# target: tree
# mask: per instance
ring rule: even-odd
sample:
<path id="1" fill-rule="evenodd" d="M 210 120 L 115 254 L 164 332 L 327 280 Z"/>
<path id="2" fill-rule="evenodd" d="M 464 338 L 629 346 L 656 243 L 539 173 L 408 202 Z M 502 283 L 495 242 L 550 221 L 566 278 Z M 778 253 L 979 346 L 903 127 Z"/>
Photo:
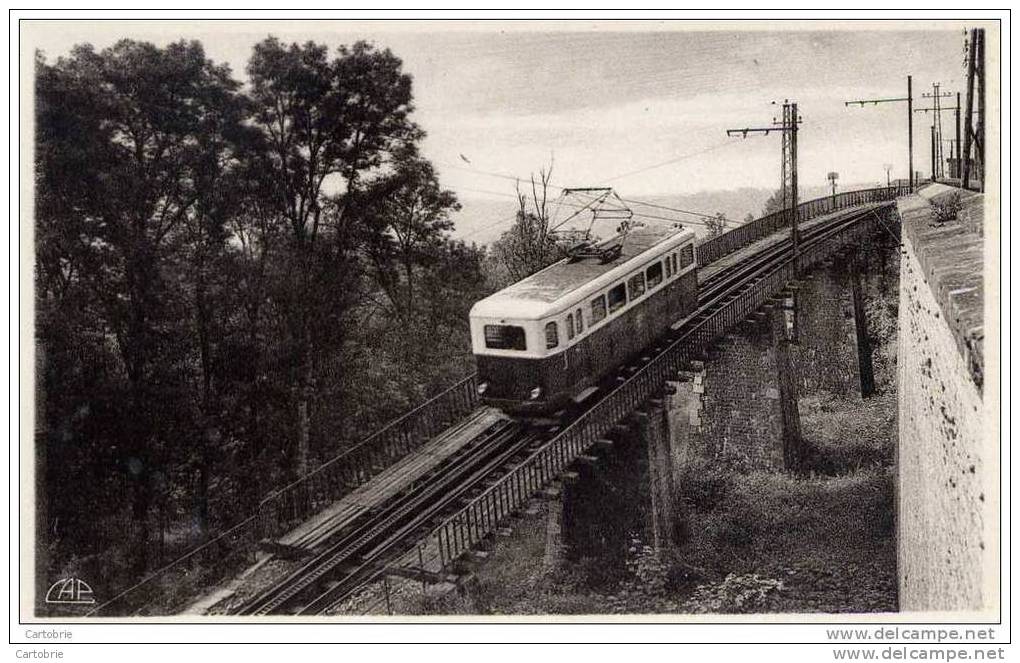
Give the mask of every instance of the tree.
<path id="1" fill-rule="evenodd" d="M 374 268 L 376 282 L 385 294 L 396 318 L 407 325 L 417 313 L 416 288 L 420 275 L 435 259 L 436 250 L 453 226 L 449 213 L 461 209 L 454 193 L 441 188 L 433 166 L 411 149 L 405 148 L 396 155 L 392 174 L 375 181 L 360 197 L 365 202 L 358 212 L 374 230 L 368 249 Z"/>
<path id="2" fill-rule="evenodd" d="M 268 150 L 264 162 L 269 177 L 276 182 L 271 200 L 286 227 L 287 283 L 278 292 L 290 337 L 291 381 L 296 413 L 296 436 L 293 454 L 294 473 L 301 476 L 308 468 L 312 422 L 310 408 L 314 394 L 313 371 L 317 353 L 327 341 L 334 348 L 341 344 L 346 313 L 357 302 L 355 255 L 361 234 L 357 219 L 347 213 L 348 204 L 356 197 L 363 175 L 383 165 L 394 149 L 420 138 L 420 130 L 408 119 L 412 109 L 411 78 L 401 71 L 401 61 L 388 50 L 378 51 L 364 41 L 339 48 L 337 58 L 329 59 L 326 47 L 313 43 L 284 45 L 273 37 L 257 44 L 248 66 L 255 122 L 264 135 Z"/>
<path id="3" fill-rule="evenodd" d="M 223 346 L 232 331 L 233 304 L 231 293 L 236 284 L 224 278 L 230 271 L 227 243 L 230 236 L 230 222 L 235 210 L 244 200 L 240 159 L 252 139 L 250 130 L 242 126 L 249 107 L 238 94 L 212 100 L 214 111 L 206 120 L 207 129 L 196 138 L 196 156 L 192 176 L 192 184 L 196 193 L 196 202 L 175 234 L 181 251 L 181 264 L 176 271 L 190 308 L 198 359 L 198 383 L 196 406 L 199 433 L 196 438 L 189 464 L 197 475 L 197 519 L 200 530 L 207 534 L 210 516 L 209 494 L 211 475 L 221 463 L 217 462 L 223 451 L 221 444 L 226 423 L 223 419 L 225 395 L 223 391 L 225 356 Z"/>
<path id="4" fill-rule="evenodd" d="M 489 290 L 483 267 L 486 251 L 449 238 L 457 202 L 416 148 L 423 134 L 411 120 L 411 81 L 392 54 L 361 43 L 331 53 L 315 43 L 285 46 L 271 38 L 256 46 L 249 67 L 250 93 L 243 92 L 226 67 L 209 62 L 197 41 L 159 46 L 126 40 L 102 51 L 83 45 L 52 63 L 36 58 L 36 260 L 39 475 L 45 479 L 37 497 L 40 546 L 55 566 L 40 569 L 40 578 L 61 577 L 85 562 L 85 576 L 108 578 L 111 589 L 198 543 L 196 539 L 249 513 L 265 494 L 304 472 L 316 452 L 336 453 L 313 441 L 342 446 L 468 371 L 471 360 L 467 310 Z"/>
<path id="5" fill-rule="evenodd" d="M 763 209 L 762 214 L 764 216 L 782 210 L 784 206 L 783 195 L 783 190 L 780 188 L 775 191 L 767 200 Z"/>
<path id="6" fill-rule="evenodd" d="M 721 212 L 717 212 L 714 217 L 706 218 L 705 223 L 707 230 L 707 237 L 712 238 L 722 234 L 725 230 L 727 222 L 725 214 Z"/>
<path id="7" fill-rule="evenodd" d="M 531 197 L 521 191 L 519 181 L 515 187 L 519 206 L 514 225 L 491 245 L 492 256 L 505 275 L 500 281 L 516 282 L 542 269 L 561 257 L 562 253 L 551 233 L 547 204 L 547 194 L 553 170 L 553 163 L 547 168 L 540 169 L 537 182 L 534 173 L 531 178 Z"/>
<path id="8" fill-rule="evenodd" d="M 745 216 L 743 220 L 744 224 L 747 224 L 753 222 L 755 218 L 753 214 L 754 213 L 748 212 Z"/>
<path id="9" fill-rule="evenodd" d="M 37 208 L 41 264 L 40 293 L 44 307 L 55 313 L 63 307 L 49 296 L 72 288 L 84 298 L 100 344 L 115 348 L 125 382 L 122 427 L 114 445 L 122 473 L 132 484 L 132 511 L 139 533 L 137 564 L 145 567 L 150 536 L 149 512 L 154 499 L 164 500 L 167 477 L 163 468 L 170 438 L 182 433 L 187 416 L 187 332 L 181 324 L 189 318 L 180 286 L 170 274 L 179 256 L 181 227 L 215 205 L 208 197 L 216 187 L 204 186 L 212 162 L 218 163 L 242 120 L 238 89 L 227 68 L 208 61 L 199 42 L 178 42 L 161 49 L 151 44 L 124 40 L 100 52 L 82 45 L 51 66 L 38 59 Z"/>

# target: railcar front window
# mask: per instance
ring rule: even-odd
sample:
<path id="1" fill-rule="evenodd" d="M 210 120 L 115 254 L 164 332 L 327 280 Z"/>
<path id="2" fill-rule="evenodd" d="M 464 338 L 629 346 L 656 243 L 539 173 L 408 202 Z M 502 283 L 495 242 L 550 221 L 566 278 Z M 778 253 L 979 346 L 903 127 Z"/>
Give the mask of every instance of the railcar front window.
<path id="1" fill-rule="evenodd" d="M 567 315 L 566 324 L 568 340 L 573 339 L 575 335 L 574 320 L 573 313 Z"/>
<path id="2" fill-rule="evenodd" d="M 592 320 L 592 324 L 595 324 L 607 317 L 605 296 L 601 295 L 591 301 Z"/>
<path id="3" fill-rule="evenodd" d="M 517 350 L 522 351 L 526 350 L 525 332 L 523 327 L 510 325 L 484 325 L 484 338 L 486 348 L 493 349 Z"/>
<path id="4" fill-rule="evenodd" d="M 666 278 L 671 278 L 672 274 L 672 264 L 669 256 L 667 256 L 665 261 L 666 269 Z"/>
<path id="5" fill-rule="evenodd" d="M 663 280 L 663 268 L 661 262 L 656 262 L 646 270 L 647 284 L 648 289 L 656 288 Z"/>
<path id="6" fill-rule="evenodd" d="M 625 286 L 626 285 L 622 283 L 609 290 L 608 295 L 608 307 L 609 313 L 613 313 L 625 306 L 627 302 L 627 296 Z"/>
<path id="7" fill-rule="evenodd" d="M 553 321 L 546 324 L 545 328 L 546 342 L 546 348 L 549 349 L 555 348 L 558 344 L 558 327 L 557 322 Z"/>
<path id="8" fill-rule="evenodd" d="M 576 331 L 577 334 L 581 334 L 583 332 L 584 326 L 582 314 L 582 311 L 579 307 L 576 311 L 575 319 Z"/>
<path id="9" fill-rule="evenodd" d="M 644 294 L 645 290 L 645 280 L 643 272 L 629 278 L 628 285 L 629 296 L 631 300 L 635 300 Z"/>

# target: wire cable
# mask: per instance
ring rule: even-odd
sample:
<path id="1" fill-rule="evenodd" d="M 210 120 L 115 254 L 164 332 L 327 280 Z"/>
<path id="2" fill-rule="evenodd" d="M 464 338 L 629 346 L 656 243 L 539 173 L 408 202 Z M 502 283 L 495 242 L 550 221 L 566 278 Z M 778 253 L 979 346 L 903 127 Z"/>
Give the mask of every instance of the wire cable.
<path id="1" fill-rule="evenodd" d="M 669 165 L 703 154 L 720 149 L 733 143 L 728 140 L 701 150 L 683 155 L 661 162 L 623 173 L 601 181 L 603 184 L 646 172 L 668 165 Z"/>

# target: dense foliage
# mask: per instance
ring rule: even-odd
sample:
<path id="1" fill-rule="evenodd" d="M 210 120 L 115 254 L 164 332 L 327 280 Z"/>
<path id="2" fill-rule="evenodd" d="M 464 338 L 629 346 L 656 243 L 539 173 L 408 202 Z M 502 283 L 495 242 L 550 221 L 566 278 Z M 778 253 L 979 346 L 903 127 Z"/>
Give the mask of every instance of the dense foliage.
<path id="1" fill-rule="evenodd" d="M 36 56 L 36 324 L 38 355 L 38 522 L 44 574 L 87 565 L 89 578 L 133 577 L 248 514 L 267 492 L 327 459 L 438 387 L 471 371 L 466 309 L 486 291 L 484 251 L 449 237 L 457 201 L 417 149 L 424 133 L 413 121 L 412 80 L 392 53 L 361 42 L 331 51 L 320 44 L 285 44 L 270 38 L 254 46 L 244 85 L 226 67 L 209 61 L 200 42 L 177 42 L 164 47 L 126 40 L 102 51 L 83 45 L 53 62 Z"/>

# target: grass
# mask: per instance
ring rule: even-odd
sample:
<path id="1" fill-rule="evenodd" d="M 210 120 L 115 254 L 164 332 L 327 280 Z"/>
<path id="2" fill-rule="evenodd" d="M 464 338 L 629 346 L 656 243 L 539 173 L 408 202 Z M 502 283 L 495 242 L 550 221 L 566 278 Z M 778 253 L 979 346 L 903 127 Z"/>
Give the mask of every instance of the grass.
<path id="1" fill-rule="evenodd" d="M 807 471 L 830 475 L 838 475 L 864 468 L 892 465 L 897 431 L 897 406 L 895 392 L 884 391 L 869 399 L 837 398 L 828 394 L 822 394 L 800 399 L 799 405 L 802 429 L 808 449 L 807 458 Z"/>

